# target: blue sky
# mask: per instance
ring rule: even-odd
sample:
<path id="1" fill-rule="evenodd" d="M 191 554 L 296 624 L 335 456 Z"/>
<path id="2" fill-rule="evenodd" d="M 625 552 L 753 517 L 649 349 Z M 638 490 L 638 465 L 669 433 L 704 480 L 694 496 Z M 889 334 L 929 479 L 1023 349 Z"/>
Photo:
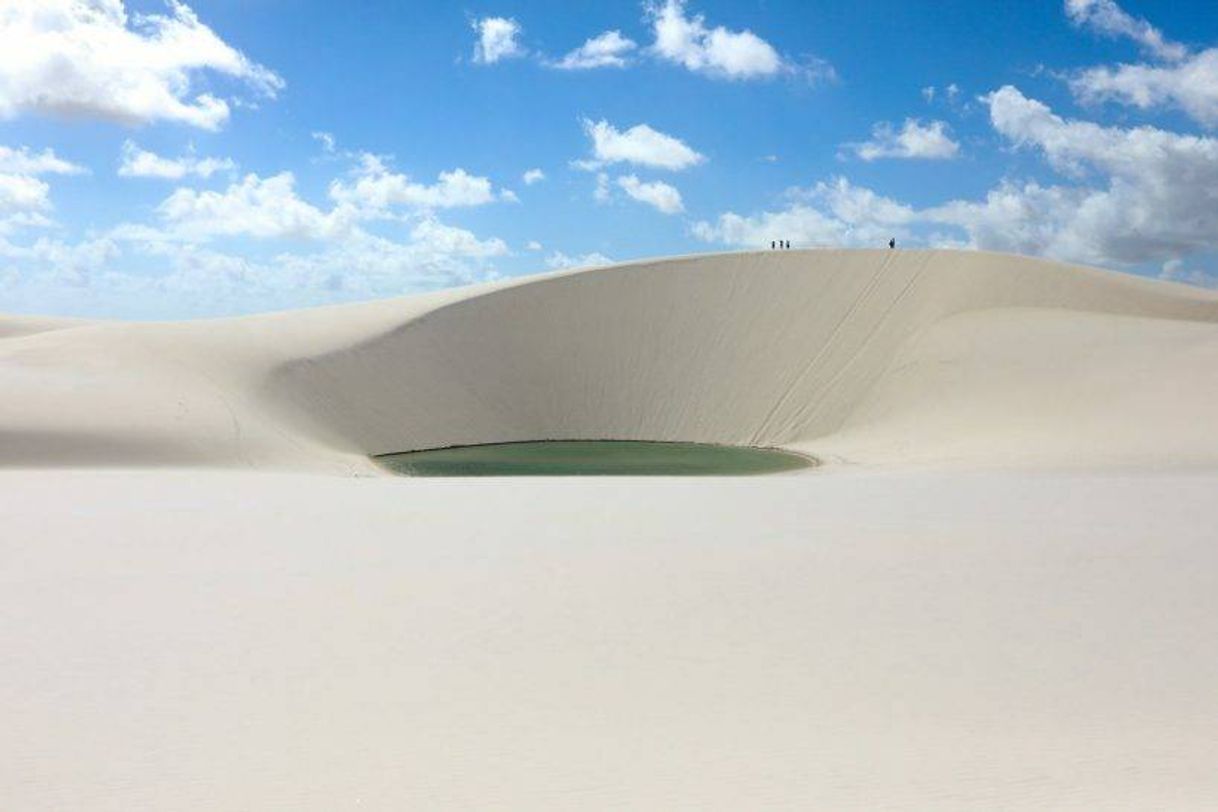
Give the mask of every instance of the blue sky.
<path id="1" fill-rule="evenodd" d="M 762 247 L 779 238 L 800 246 L 881 246 L 893 235 L 905 246 L 980 248 L 1041 255 L 1211 286 L 1218 271 L 1218 20 L 1211 1 L 1161 3 L 1103 0 L 1028 3 L 661 0 L 575 4 L 545 1 L 311 3 L 282 0 L 201 0 L 188 4 L 111 0 L 0 0 L 0 311 L 147 319 L 224 315 L 394 295 L 560 267 L 677 253 Z"/>

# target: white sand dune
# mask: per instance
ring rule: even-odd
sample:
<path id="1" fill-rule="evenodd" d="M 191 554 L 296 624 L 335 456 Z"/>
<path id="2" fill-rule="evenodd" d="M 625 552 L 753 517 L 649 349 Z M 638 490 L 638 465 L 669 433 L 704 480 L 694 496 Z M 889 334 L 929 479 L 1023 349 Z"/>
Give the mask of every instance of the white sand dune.
<path id="1" fill-rule="evenodd" d="M 151 325 L 0 317 L 0 648 L 0 807 L 17 809 L 256 808 L 1218 808 L 1218 326 L 1218 295 L 1190 288 L 1038 260 L 974 252 L 809 251 L 701 256 L 555 274 L 405 299 L 234 319 Z M 386 477 L 368 455 L 457 444 L 564 438 L 682 440 L 791 447 L 826 461 L 817 470 L 755 478 L 426 480 Z"/>
<path id="2" fill-rule="evenodd" d="M 1127 462 L 1134 465 L 1218 461 L 1218 431 L 1206 417 L 1218 401 L 1218 297 L 1193 289 L 1030 259 L 970 252 L 815 251 L 706 256 L 564 273 L 416 298 L 239 319 L 172 324 L 111 324 L 47 330 L 0 342 L 2 466 L 174 464 L 367 471 L 366 455 L 462 444 L 560 438 L 680 440 L 795 447 L 830 458 L 862 463 Z"/>

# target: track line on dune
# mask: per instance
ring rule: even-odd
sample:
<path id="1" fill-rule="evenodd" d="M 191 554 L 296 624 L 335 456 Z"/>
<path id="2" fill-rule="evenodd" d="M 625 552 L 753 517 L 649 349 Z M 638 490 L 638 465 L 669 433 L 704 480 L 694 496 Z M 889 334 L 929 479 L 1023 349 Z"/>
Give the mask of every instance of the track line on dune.
<path id="1" fill-rule="evenodd" d="M 868 347 L 902 301 L 906 299 L 928 267 L 932 255 L 928 254 L 923 260 L 920 267 L 912 274 L 909 280 L 876 321 L 863 340 L 851 356 L 826 383 L 821 389 L 818 397 L 811 400 L 809 404 L 796 412 L 796 422 L 800 423 L 813 419 L 818 416 L 823 405 L 836 384 Z"/>
<path id="2" fill-rule="evenodd" d="M 753 434 L 749 444 L 757 445 L 768 431 L 775 417 L 784 406 L 798 387 L 825 356 L 829 353 L 842 329 L 853 317 L 878 286 L 893 258 L 893 254 L 887 254 L 884 259 L 847 310 L 836 323 L 815 354 L 801 369 L 787 386 L 782 394 L 770 408 Z"/>

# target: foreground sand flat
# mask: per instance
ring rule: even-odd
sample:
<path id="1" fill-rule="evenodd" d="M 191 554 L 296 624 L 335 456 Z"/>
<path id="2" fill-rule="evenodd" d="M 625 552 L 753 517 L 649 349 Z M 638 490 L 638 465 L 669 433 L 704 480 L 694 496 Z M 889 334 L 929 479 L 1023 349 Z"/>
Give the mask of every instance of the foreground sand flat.
<path id="1" fill-rule="evenodd" d="M 18 809 L 547 807 L 1213 808 L 1218 797 L 1218 375 L 1218 297 L 1201 291 L 1051 263 L 978 253 L 825 251 L 711 256 L 616 267 L 367 305 L 186 324 L 93 324 L 12 318 L 0 332 L 0 578 L 1 799 Z M 367 455 L 454 444 L 562 437 L 683 440 L 784 446 L 821 457 L 821 469 L 756 478 L 652 479 L 421 480 L 384 477 Z"/>

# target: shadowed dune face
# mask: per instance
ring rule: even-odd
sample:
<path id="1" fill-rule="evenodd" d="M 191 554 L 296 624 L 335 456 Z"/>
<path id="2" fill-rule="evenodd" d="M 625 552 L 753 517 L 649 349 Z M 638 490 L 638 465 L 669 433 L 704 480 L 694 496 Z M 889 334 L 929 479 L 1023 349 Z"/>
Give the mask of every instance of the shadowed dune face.
<path id="1" fill-rule="evenodd" d="M 770 446 L 805 444 L 839 430 L 859 408 L 912 336 L 955 313 L 1001 308 L 1048 308 L 1173 319 L 1215 319 L 1218 307 L 1213 300 L 1170 286 L 1020 258 L 957 252 L 826 251 L 712 256 L 624 266 L 543 279 L 490 292 L 450 304 L 341 350 L 282 365 L 270 379 L 273 395 L 303 427 L 370 454 L 449 446 L 550 439 L 614 439 L 680 441 Z M 1052 348 L 1041 348 L 1041 364 L 1053 365 Z"/>
<path id="2" fill-rule="evenodd" d="M 377 472 L 367 456 L 450 446 L 545 440 L 644 440 L 790 447 L 824 459 L 873 463 L 962 461 L 1000 464 L 1018 458 L 1052 463 L 1112 459 L 1133 463 L 1218 460 L 1218 432 L 1204 416 L 1218 409 L 1218 297 L 1200 290 L 1037 260 L 972 252 L 808 251 L 713 255 L 624 265 L 390 301 L 210 322 L 82 326 L 11 322 L 11 337 L 0 340 L 0 438 L 0 465 L 183 465 Z"/>

